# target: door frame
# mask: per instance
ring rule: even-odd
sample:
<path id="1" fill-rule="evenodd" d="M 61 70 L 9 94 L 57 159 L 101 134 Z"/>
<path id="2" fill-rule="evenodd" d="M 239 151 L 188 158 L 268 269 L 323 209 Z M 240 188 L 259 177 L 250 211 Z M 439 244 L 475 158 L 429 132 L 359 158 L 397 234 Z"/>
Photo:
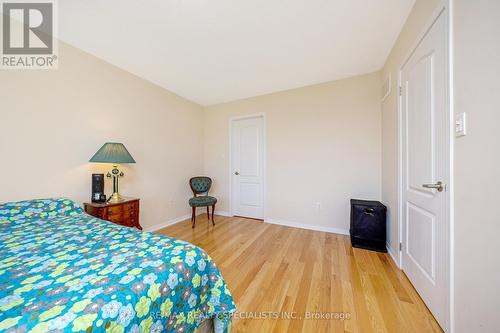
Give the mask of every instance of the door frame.
<path id="1" fill-rule="evenodd" d="M 234 216 L 234 209 L 235 205 L 233 201 L 233 184 L 234 186 L 233 177 L 232 143 L 233 123 L 236 121 L 247 119 L 258 118 L 262 118 L 263 126 L 262 140 L 263 140 L 263 153 L 262 167 L 263 173 L 262 178 L 263 186 L 263 198 L 262 196 L 263 213 L 262 220 L 265 221 L 267 214 L 267 146 L 267 125 L 266 114 L 263 112 L 257 113 L 231 117 L 229 119 L 229 152 L 228 157 L 229 161 L 229 192 L 229 212 L 230 216 Z"/>
<path id="2" fill-rule="evenodd" d="M 403 104 L 401 91 L 402 83 L 402 73 L 403 69 L 420 43 L 429 31 L 438 18 L 442 16 L 446 21 L 446 41 L 445 39 L 447 58 L 446 79 L 447 85 L 445 88 L 446 94 L 446 99 L 448 131 L 447 150 L 448 159 L 446 168 L 449 176 L 449 182 L 446 186 L 446 220 L 448 233 L 447 256 L 448 257 L 446 270 L 448 283 L 447 296 L 447 316 L 445 327 L 442 327 L 445 332 L 455 332 L 454 321 L 454 234 L 454 174 L 453 170 L 454 152 L 454 130 L 453 121 L 454 117 L 453 100 L 453 37 L 452 0 L 443 0 L 436 8 L 411 46 L 402 63 L 398 68 L 398 85 L 397 89 L 398 97 L 398 111 L 397 116 L 398 134 L 398 174 L 397 178 L 398 190 L 398 210 L 397 214 L 398 224 L 397 265 L 402 271 L 403 263 L 402 248 L 399 244 L 403 244 L 403 190 L 402 186 L 403 168 L 403 152 L 402 141 L 403 135 L 402 108 Z"/>

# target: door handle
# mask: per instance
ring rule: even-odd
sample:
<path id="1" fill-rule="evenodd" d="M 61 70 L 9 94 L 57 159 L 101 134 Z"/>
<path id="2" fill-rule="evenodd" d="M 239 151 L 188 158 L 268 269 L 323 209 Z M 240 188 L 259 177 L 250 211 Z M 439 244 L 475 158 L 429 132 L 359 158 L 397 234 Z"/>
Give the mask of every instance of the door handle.
<path id="1" fill-rule="evenodd" d="M 440 181 L 436 182 L 438 183 L 428 184 L 423 184 L 422 187 L 432 189 L 437 189 L 438 192 L 442 192 L 445 188 L 445 185 Z"/>
<path id="2" fill-rule="evenodd" d="M 239 175 L 241 174 L 237 171 L 235 171 L 234 173 L 235 175 Z"/>

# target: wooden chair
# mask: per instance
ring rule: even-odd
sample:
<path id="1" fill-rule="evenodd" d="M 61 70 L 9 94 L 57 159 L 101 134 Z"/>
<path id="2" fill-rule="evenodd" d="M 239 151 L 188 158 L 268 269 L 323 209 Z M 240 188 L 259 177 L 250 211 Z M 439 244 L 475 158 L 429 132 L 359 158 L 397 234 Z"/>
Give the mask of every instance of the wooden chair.
<path id="1" fill-rule="evenodd" d="M 217 198 L 207 195 L 210 189 L 212 184 L 211 178 L 203 176 L 199 176 L 193 177 L 189 180 L 189 183 L 194 195 L 190 200 L 189 198 L 189 204 L 192 208 L 192 228 L 195 228 L 196 210 L 197 207 L 207 207 L 207 215 L 209 221 L 210 219 L 209 207 L 212 206 L 212 224 L 215 225 L 214 218 L 215 205 L 217 202 Z M 205 193 L 203 194 L 205 195 L 199 196 L 198 195 Z"/>

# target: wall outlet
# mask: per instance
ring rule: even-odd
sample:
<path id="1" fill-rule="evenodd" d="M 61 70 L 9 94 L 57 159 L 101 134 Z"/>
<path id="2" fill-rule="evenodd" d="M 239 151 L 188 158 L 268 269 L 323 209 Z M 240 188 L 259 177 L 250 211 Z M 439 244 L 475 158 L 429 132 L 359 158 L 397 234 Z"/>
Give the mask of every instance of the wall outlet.
<path id="1" fill-rule="evenodd" d="M 316 202 L 316 207 L 317 211 L 321 211 L 322 206 L 320 202 Z"/>

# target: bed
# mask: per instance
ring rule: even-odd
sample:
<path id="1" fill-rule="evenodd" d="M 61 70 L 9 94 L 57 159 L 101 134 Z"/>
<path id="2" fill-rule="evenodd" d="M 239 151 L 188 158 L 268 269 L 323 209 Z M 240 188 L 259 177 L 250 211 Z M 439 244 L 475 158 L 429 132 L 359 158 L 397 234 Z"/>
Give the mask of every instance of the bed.
<path id="1" fill-rule="evenodd" d="M 43 199 L 0 204 L 0 332 L 44 332 L 48 331 L 65 332 L 192 332 L 207 328 L 217 333 L 229 331 L 235 306 L 231 295 L 215 263 L 203 250 L 189 243 L 172 238 L 117 225 L 87 215 L 76 203 L 68 199 Z"/>

